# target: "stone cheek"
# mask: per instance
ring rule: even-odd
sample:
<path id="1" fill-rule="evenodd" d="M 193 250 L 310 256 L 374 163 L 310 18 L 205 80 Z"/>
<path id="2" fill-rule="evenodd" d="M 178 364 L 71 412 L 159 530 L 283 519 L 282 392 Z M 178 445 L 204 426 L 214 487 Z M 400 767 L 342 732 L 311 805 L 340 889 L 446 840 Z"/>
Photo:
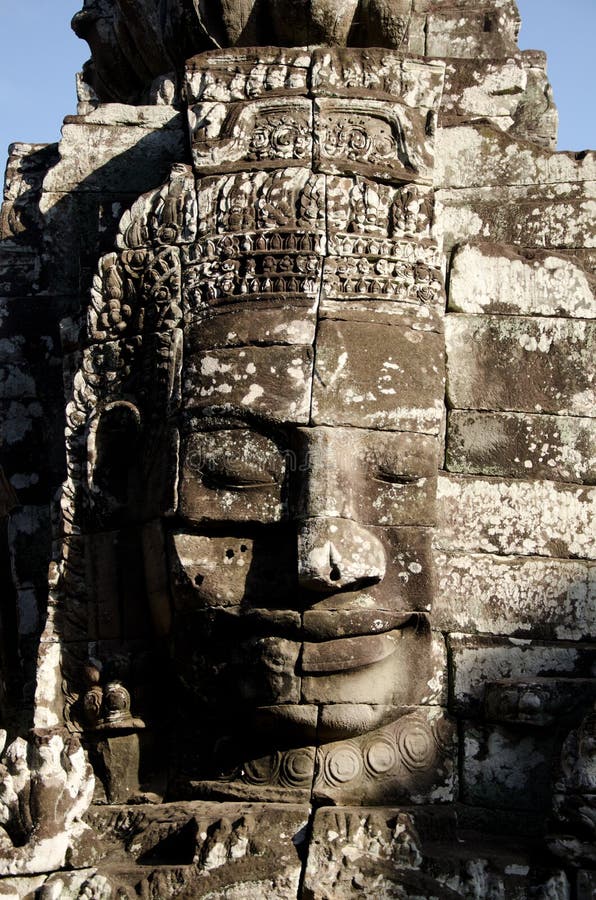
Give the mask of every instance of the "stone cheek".
<path id="1" fill-rule="evenodd" d="M 241 530 L 232 537 L 214 537 L 174 532 L 170 556 L 177 609 L 229 608 L 231 613 L 258 620 L 267 607 L 281 621 L 291 624 L 291 633 L 298 632 L 300 623 L 312 640 L 319 634 L 327 638 L 389 630 L 392 623 L 405 624 L 414 612 L 431 612 L 435 590 L 434 568 L 431 551 L 432 531 L 428 528 L 369 528 L 370 538 L 379 542 L 383 548 L 386 572 L 382 581 L 342 595 L 320 596 L 315 609 L 308 609 L 301 615 L 291 607 L 300 605 L 296 571 L 296 539 L 291 530 L 259 536 Z"/>

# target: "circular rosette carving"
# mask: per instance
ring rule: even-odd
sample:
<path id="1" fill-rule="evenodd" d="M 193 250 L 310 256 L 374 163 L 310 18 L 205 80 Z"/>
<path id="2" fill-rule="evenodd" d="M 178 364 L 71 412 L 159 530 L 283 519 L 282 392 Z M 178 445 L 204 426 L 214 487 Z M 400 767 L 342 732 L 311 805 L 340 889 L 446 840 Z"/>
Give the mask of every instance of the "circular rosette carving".
<path id="1" fill-rule="evenodd" d="M 309 787 L 312 781 L 313 773 L 313 752 L 307 749 L 298 749 L 286 752 L 281 761 L 280 781 L 284 786 L 296 788 L 301 787 Z"/>
<path id="2" fill-rule="evenodd" d="M 431 728 L 427 722 L 419 719 L 404 718 L 397 724 L 396 733 L 396 744 L 400 759 L 405 768 L 412 772 L 431 768 L 437 756 L 437 746 Z"/>
<path id="3" fill-rule="evenodd" d="M 339 142 L 338 140 L 339 145 L 345 144 L 350 158 L 357 159 L 361 156 L 367 155 L 370 151 L 372 142 L 365 128 L 357 125 L 350 129 L 346 129 L 346 133 L 341 135 Z"/>
<path id="4" fill-rule="evenodd" d="M 326 781 L 331 785 L 338 786 L 354 781 L 362 775 L 363 769 L 362 755 L 358 747 L 349 741 L 330 750 L 327 754 L 324 761 L 324 772 Z"/>
<path id="5" fill-rule="evenodd" d="M 372 143 L 374 154 L 381 158 L 391 158 L 395 156 L 397 152 L 397 143 L 389 131 L 384 131 L 376 135 Z"/>
<path id="6" fill-rule="evenodd" d="M 258 759 L 245 762 L 244 767 L 244 779 L 248 784 L 261 785 L 277 783 L 280 770 L 281 755 L 278 751 L 272 754 Z"/>
<path id="7" fill-rule="evenodd" d="M 376 777 L 386 775 L 394 771 L 398 763 L 398 756 L 395 741 L 388 735 L 382 734 L 375 736 L 368 741 L 363 748 L 364 765 L 367 772 L 371 775 Z"/>

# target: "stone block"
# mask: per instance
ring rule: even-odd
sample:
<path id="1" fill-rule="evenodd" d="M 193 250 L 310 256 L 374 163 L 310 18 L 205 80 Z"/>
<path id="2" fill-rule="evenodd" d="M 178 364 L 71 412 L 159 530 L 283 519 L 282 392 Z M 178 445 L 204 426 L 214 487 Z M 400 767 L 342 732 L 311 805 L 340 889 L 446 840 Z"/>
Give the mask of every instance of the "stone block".
<path id="1" fill-rule="evenodd" d="M 187 314 L 188 323 L 185 332 L 186 345 L 190 354 L 202 350 L 212 350 L 225 347 L 245 347 L 256 341 L 262 346 L 273 345 L 301 346 L 314 344 L 316 328 L 316 302 L 314 298 L 302 295 L 291 297 L 291 309 L 289 313 L 287 300 L 276 297 L 267 298 L 260 296 L 255 303 L 248 302 L 245 308 L 235 304 L 232 312 L 224 307 L 213 307 L 201 310 L 200 315 Z"/>
<path id="2" fill-rule="evenodd" d="M 301 48 L 293 49 L 279 47 L 243 48 L 236 47 L 232 49 L 222 49 L 188 59 L 185 66 L 185 86 L 187 102 L 191 104 L 201 102 L 231 102 L 290 95 L 306 96 L 308 90 L 308 78 L 311 65 L 311 53 Z"/>
<path id="3" fill-rule="evenodd" d="M 445 303 L 442 274 L 436 269 L 432 269 L 423 262 L 426 248 L 422 248 L 421 256 L 410 263 L 381 255 L 377 259 L 362 255 L 330 257 L 325 260 L 323 276 L 323 301 L 340 301 L 349 308 L 364 304 L 374 309 L 375 303 L 389 307 L 392 303 L 398 307 L 394 312 L 395 322 L 400 312 L 403 316 L 416 313 L 415 322 L 431 318 L 434 312 L 439 322 Z M 351 238 L 354 249 L 366 250 L 374 244 L 374 240 L 364 240 L 360 245 Z M 378 254 L 381 249 L 381 240 L 375 244 Z M 338 306 L 338 318 L 342 318 L 342 307 Z M 335 239 L 338 244 L 340 236 L 335 235 Z"/>
<path id="4" fill-rule="evenodd" d="M 5 297 L 18 297 L 36 295 L 42 286 L 42 256 L 40 248 L 7 239 L 0 244 L 0 296 Z"/>
<path id="5" fill-rule="evenodd" d="M 306 598 L 298 583 L 295 532 L 283 530 L 257 536 L 234 529 L 234 536 L 226 537 L 196 535 L 174 531 L 170 553 L 177 603 L 181 609 L 229 608 L 231 616 L 237 616 L 243 603 L 243 615 L 267 619 L 266 610 L 277 610 L 284 620 L 283 633 L 295 634 L 297 610 L 303 608 Z M 320 628 L 326 639 L 361 633 L 375 633 L 384 615 L 409 617 L 413 611 L 430 611 L 434 595 L 434 571 L 431 549 L 432 533 L 430 529 L 406 527 L 372 529 L 372 535 L 380 541 L 385 553 L 386 573 L 381 582 L 329 595 L 317 593 L 304 613 L 304 628 L 311 634 Z"/>
<path id="6" fill-rule="evenodd" d="M 186 136 L 182 114 L 167 106 L 127 106 L 119 104 L 104 104 L 87 116 L 65 118 L 60 145 L 60 161 L 49 172 L 44 180 L 43 193 L 60 193 L 72 191 L 142 193 L 165 178 L 171 162 L 186 158 L 185 144 Z"/>
<path id="7" fill-rule="evenodd" d="M 77 300 L 91 288 L 93 277 L 96 273 L 98 260 L 102 253 L 113 251 L 118 229 L 118 221 L 124 209 L 136 200 L 137 194 L 129 194 L 125 189 L 115 192 L 103 191 L 99 189 L 91 191 L 53 192 L 45 191 L 39 203 L 45 218 L 43 288 L 50 294 L 62 294 L 74 296 Z M 169 166 L 166 162 L 163 173 L 165 177 Z"/>
<path id="8" fill-rule="evenodd" d="M 93 806 L 89 814 L 89 823 L 102 844 L 107 837 L 113 859 L 126 859 L 129 865 L 114 865 L 109 855 L 100 866 L 104 881 L 113 892 L 143 891 L 148 897 L 173 897 L 182 890 L 198 899 L 225 895 L 240 889 L 252 896 L 266 896 L 276 900 L 296 900 L 301 870 L 301 860 L 295 849 L 301 845 L 309 816 L 309 807 L 305 804 L 194 801 L 145 805 L 135 811 L 129 806 Z M 114 815 L 127 824 L 115 838 L 113 826 Z M 73 875 L 59 874 L 51 879 L 61 881 Z"/>
<path id="9" fill-rule="evenodd" d="M 289 541 L 285 535 L 242 536 L 237 534 L 232 537 L 206 536 L 175 532 L 172 536 L 172 546 L 169 551 L 173 573 L 176 606 L 181 609 L 229 608 L 233 617 L 237 614 L 242 603 L 247 607 L 246 616 L 252 608 L 256 619 L 258 611 L 264 612 L 265 608 L 285 611 L 284 618 L 289 617 L 284 627 L 299 630 L 300 618 L 297 612 L 292 613 L 291 609 L 297 600 L 297 571 L 295 555 L 295 541 Z"/>
<path id="10" fill-rule="evenodd" d="M 437 434 L 443 413 L 443 362 L 442 339 L 439 335 L 377 325 L 323 320 L 319 326 L 312 411 L 314 424 L 342 425 Z"/>
<path id="11" fill-rule="evenodd" d="M 125 803 L 135 795 L 139 795 L 139 769 L 140 759 L 139 736 L 137 732 L 132 731 L 112 734 L 107 733 L 92 736 L 90 742 L 90 758 L 96 772 L 103 783 L 107 803 Z"/>
<path id="12" fill-rule="evenodd" d="M 106 640 L 123 638 L 134 639 L 148 637 L 151 633 L 150 605 L 147 596 L 147 586 L 141 537 L 137 529 L 124 529 L 119 531 L 90 534 L 85 537 L 85 565 L 88 589 L 87 604 L 87 636 L 89 640 Z"/>
<path id="13" fill-rule="evenodd" d="M 433 830 L 427 826 L 433 816 L 444 835 L 454 833 L 454 823 L 435 806 L 430 816 L 425 808 L 356 807 L 338 806 L 320 808 L 315 813 L 312 838 L 310 842 L 304 882 L 304 897 L 308 900 L 326 900 L 331 897 L 339 899 L 360 897 L 367 898 L 400 896 L 407 899 L 416 896 L 431 898 L 445 896 L 444 889 L 421 871 L 426 861 L 426 850 L 430 849 L 428 832 Z"/>
<path id="14" fill-rule="evenodd" d="M 179 506 L 182 517 L 190 521 L 230 521 L 269 522 L 279 521 L 287 511 L 284 488 L 289 464 L 285 448 L 268 436 L 246 429 L 224 429 L 213 431 L 194 431 L 183 444 L 181 476 L 179 488 Z M 254 385 L 243 389 L 249 394 Z"/>
<path id="15" fill-rule="evenodd" d="M 524 93 L 515 115 L 515 122 L 511 131 L 513 135 L 532 142 L 552 151 L 556 150 L 557 145 L 559 118 L 547 72 L 547 57 L 545 52 L 533 50 L 523 50 L 521 55 L 524 68 L 527 74 L 527 81 Z"/>
<path id="16" fill-rule="evenodd" d="M 335 805 L 360 804 L 447 802 L 454 799 L 457 778 L 456 757 L 456 734 L 453 721 L 439 708 L 430 710 L 421 708 L 407 712 L 391 724 L 350 740 L 323 745 L 317 749 L 317 773 L 313 787 L 313 798 Z"/>
<path id="17" fill-rule="evenodd" d="M 358 263 L 376 257 L 394 262 L 394 268 L 386 273 L 402 282 L 408 279 L 414 284 L 415 278 L 414 264 L 418 262 L 433 266 L 441 266 L 441 260 L 436 243 L 430 239 L 430 227 L 433 211 L 433 192 L 429 186 L 407 183 L 397 187 L 364 177 L 350 177 L 340 175 L 326 177 L 327 192 L 325 201 L 328 235 L 328 252 L 330 257 L 359 257 Z M 350 291 L 358 295 L 363 294 L 360 286 Z M 369 278 L 375 270 L 369 265 Z"/>
<path id="18" fill-rule="evenodd" d="M 560 726 L 564 722 L 570 723 L 579 721 L 586 710 L 592 707 L 596 694 L 596 679 L 535 677 L 527 679 L 507 679 L 487 684 L 485 689 L 484 706 L 485 718 L 490 722 L 512 726 L 517 725 L 550 730 Z"/>
<path id="19" fill-rule="evenodd" d="M 403 900 L 435 900 L 467 896 L 521 898 L 533 895 L 560 900 L 570 900 L 571 890 L 567 877 L 561 870 L 533 863 L 534 855 L 525 833 L 513 840 L 500 841 L 498 847 L 472 830 L 467 832 L 456 830 L 455 813 L 436 804 L 432 806 L 370 807 L 324 807 L 316 810 L 304 881 L 304 900 L 322 900 L 352 898 L 371 900 L 399 897 Z M 457 813 L 458 823 L 470 808 L 459 806 Z M 491 822 L 499 817 L 500 811 L 490 810 Z M 513 820 L 518 823 L 523 815 L 517 810 Z"/>
<path id="20" fill-rule="evenodd" d="M 47 298 L 5 297 L 0 299 L 0 396 L 2 400 L 19 402 L 36 399 L 47 402 L 52 401 L 59 409 L 62 404 L 62 364 L 60 349 L 58 322 L 61 314 L 69 309 L 69 303 L 62 298 Z"/>
<path id="21" fill-rule="evenodd" d="M 596 872 L 585 870 L 578 871 L 577 882 L 577 900 L 593 900 L 593 898 L 596 894 Z"/>
<path id="22" fill-rule="evenodd" d="M 64 467 L 63 453 L 56 450 L 56 439 L 61 440 L 60 424 L 64 427 L 60 415 L 38 401 L 39 400 L 20 400 L 0 401 L 0 421 L 2 462 L 5 474 L 18 494 L 20 502 L 27 504 L 41 502 L 51 495 L 52 487 L 64 477 Z M 52 429 L 47 417 L 52 412 L 54 413 L 55 433 L 51 434 Z"/>
<path id="23" fill-rule="evenodd" d="M 301 346 L 283 347 L 249 347 L 241 349 L 223 349 L 203 352 L 186 360 L 183 372 L 183 393 L 185 405 L 191 409 L 201 409 L 205 413 L 216 410 L 234 410 L 265 414 L 271 418 L 286 422 L 306 423 L 309 419 L 313 354 L 311 348 Z"/>
<path id="24" fill-rule="evenodd" d="M 562 153 L 555 154 L 544 148 L 496 130 L 492 126 L 479 124 L 461 125 L 438 129 L 436 151 L 435 185 L 444 190 L 450 188 L 469 188 L 477 194 L 486 186 L 498 188 L 505 186 L 539 185 L 543 195 L 548 185 L 558 185 L 564 192 L 571 186 L 594 181 L 596 177 L 596 151 L 590 151 L 584 154 Z M 481 235 L 483 242 L 486 238 L 479 228 L 474 237 Z M 532 246 L 522 239 L 519 243 L 523 246 Z M 517 214 L 520 210 L 513 210 L 511 214 Z"/>
<path id="25" fill-rule="evenodd" d="M 43 886 L 48 878 L 47 874 L 39 875 L 3 878 L 0 887 L 0 897 L 4 900 L 33 900 L 36 896 L 40 896 L 39 892 L 43 890 Z"/>
<path id="26" fill-rule="evenodd" d="M 311 77 L 311 89 L 316 96 L 364 98 L 368 97 L 396 101 L 413 108 L 436 109 L 440 99 L 444 68 L 441 61 L 424 61 L 404 57 L 390 50 L 372 46 L 365 49 L 332 47 L 317 48 L 313 53 L 313 63 Z"/>
<path id="27" fill-rule="evenodd" d="M 596 318 L 596 283 L 574 259 L 561 254 L 538 250 L 524 252 L 513 246 L 486 243 L 472 244 L 467 243 L 457 246 L 452 257 L 449 281 L 449 311 L 470 313 L 557 316 Z"/>
<path id="28" fill-rule="evenodd" d="M 437 441 L 433 436 L 410 433 L 378 431 L 358 428 L 329 428 L 320 426 L 315 428 L 299 429 L 287 457 L 290 481 L 290 502 L 293 515 L 300 519 L 315 517 L 336 517 L 350 519 L 362 525 L 397 526 L 433 526 L 436 521 L 435 501 L 437 460 Z M 292 476 L 297 480 L 296 488 L 291 485 Z"/>
<path id="29" fill-rule="evenodd" d="M 47 172 L 58 159 L 57 144 L 31 144 L 17 143 L 10 145 L 4 187 L 4 201 L 0 209 L 0 295 L 27 295 L 39 292 L 42 282 L 42 267 L 43 219 L 38 208 L 42 182 Z"/>
<path id="30" fill-rule="evenodd" d="M 451 408 L 553 413 L 557 415 L 593 416 L 596 405 L 594 379 L 591 362 L 596 354 L 596 327 L 590 322 L 537 317 L 473 316 L 460 314 L 447 316 L 445 321 L 448 377 L 447 395 Z"/>
<path id="31" fill-rule="evenodd" d="M 572 560 L 494 556 L 484 553 L 435 552 L 437 588 L 433 609 L 433 625 L 445 631 L 493 634 L 564 640 L 596 640 L 596 627 L 594 567 Z"/>
<path id="32" fill-rule="evenodd" d="M 181 269 L 179 248 L 172 246 L 158 246 L 155 250 L 149 249 L 122 250 L 118 253 L 105 254 L 99 261 L 92 283 L 91 298 L 87 313 L 87 334 L 90 341 L 97 342 L 115 339 L 133 338 L 141 333 L 169 332 L 181 319 Z"/>
<path id="33" fill-rule="evenodd" d="M 480 236 L 488 242 L 517 245 L 530 249 L 539 248 L 557 251 L 594 248 L 596 241 L 593 225 L 596 208 L 594 196 L 594 181 L 586 184 L 575 183 L 539 189 L 534 188 L 494 187 L 479 189 L 448 191 L 439 190 L 436 195 L 437 207 L 441 213 L 445 252 L 450 253 L 454 246 L 463 241 L 474 241 Z"/>
<path id="34" fill-rule="evenodd" d="M 5 365 L 0 367 L 0 400 L 5 401 L 15 401 L 20 399 L 33 400 L 37 398 L 37 393 L 35 381 L 33 377 L 19 366 L 15 365 Z"/>
<path id="35" fill-rule="evenodd" d="M 258 750 L 252 751 L 252 736 L 237 732 L 230 736 L 228 731 L 223 738 L 220 730 L 211 748 L 212 757 L 211 764 L 203 769 L 197 763 L 196 751 L 192 763 L 195 770 L 193 778 L 186 779 L 184 767 L 177 766 L 175 794 L 179 783 L 181 785 L 180 796 L 194 799 L 255 802 L 262 801 L 287 804 L 307 804 L 310 800 L 315 761 L 315 748 L 311 746 L 293 746 L 271 752 L 271 747 L 284 740 L 285 733 L 278 734 L 277 739 L 269 735 L 269 748 L 257 757 Z M 235 751 L 227 747 L 231 739 L 236 743 Z M 257 719 L 249 728 L 260 727 Z M 297 708 L 284 705 L 288 710 Z M 307 707 L 299 707 L 303 712 Z"/>
<path id="36" fill-rule="evenodd" d="M 506 132 L 513 125 L 516 112 L 522 100 L 527 83 L 527 73 L 522 61 L 511 57 L 504 60 L 487 60 L 479 73 L 477 59 L 450 59 L 446 60 L 445 84 L 440 113 L 442 121 L 453 121 L 453 117 L 469 118 L 481 117 Z"/>
<path id="37" fill-rule="evenodd" d="M 452 8 L 434 10 L 427 18 L 426 45 L 426 54 L 432 57 L 485 58 L 496 58 L 509 56 L 515 54 L 517 33 L 519 26 L 519 16 L 513 2 L 496 9 L 492 6 L 478 9 L 459 8 L 455 16 Z"/>
<path id="38" fill-rule="evenodd" d="M 268 169 L 299 165 L 310 165 L 312 158 L 312 102 L 300 97 L 274 98 L 239 103 L 203 102 L 189 108 L 189 124 L 193 149 L 193 164 L 196 172 L 201 173 L 242 171 L 246 169 Z"/>
<path id="39" fill-rule="evenodd" d="M 156 253 L 162 247 L 185 247 L 193 243 L 197 237 L 197 204 L 194 174 L 190 165 L 178 162 L 171 166 L 168 180 L 155 190 L 146 192 L 136 199 L 130 208 L 126 210 L 120 219 L 116 244 L 120 250 L 147 248 L 153 248 Z M 141 254 L 125 254 L 134 260 L 134 265 L 140 268 Z"/>
<path id="40" fill-rule="evenodd" d="M 368 99 L 319 98 L 314 101 L 314 166 L 318 170 L 332 174 L 360 175 L 377 180 L 417 182 L 431 185 L 433 166 L 433 143 L 426 130 L 426 111 L 413 110 L 400 104 Z"/>
<path id="41" fill-rule="evenodd" d="M 300 641 L 278 636 L 272 633 L 272 617 L 267 618 L 262 625 L 250 616 L 245 624 L 240 616 L 234 624 L 228 616 L 214 616 L 202 611 L 176 615 L 172 639 L 174 665 L 181 678 L 190 701 L 200 705 L 202 716 L 207 710 L 211 717 L 221 714 L 223 700 L 225 699 L 227 716 L 231 723 L 245 711 L 282 704 L 297 704 L 301 702 L 301 678 L 298 660 L 302 648 Z M 234 646 L 230 645 L 234 633 Z"/>
<path id="42" fill-rule="evenodd" d="M 353 610 L 374 618 L 380 612 L 430 611 L 435 593 L 435 575 L 431 550 L 433 533 L 431 529 L 411 527 L 398 528 L 367 528 L 368 533 L 380 542 L 385 554 L 385 572 L 381 581 L 352 589 L 348 592 L 319 597 L 316 602 L 317 610 Z"/>
<path id="43" fill-rule="evenodd" d="M 238 234 L 242 233 L 242 252 L 257 251 L 257 256 L 291 252 L 291 256 L 323 252 L 325 224 L 325 182 L 323 176 L 313 173 L 308 161 L 301 165 L 282 165 L 269 171 L 244 169 L 237 173 L 202 176 L 199 180 L 197 193 L 198 213 L 197 231 L 201 239 L 195 250 L 189 247 L 187 263 L 208 255 L 231 259 L 236 257 L 241 248 Z M 256 292 L 270 293 L 270 285 Z"/>
<path id="44" fill-rule="evenodd" d="M 543 731 L 531 733 L 510 727 L 495 725 L 478 725 L 466 722 L 462 751 L 461 786 L 463 802 L 474 806 L 513 810 L 542 810 L 547 814 L 550 801 L 550 784 L 555 742 L 555 734 Z"/>
<path id="45" fill-rule="evenodd" d="M 448 414 L 446 444 L 446 469 L 453 472 L 517 478 L 540 478 L 545 480 L 592 483 L 596 480 L 596 419 L 564 416 L 533 415 L 522 413 L 471 412 L 454 409 Z"/>
<path id="46" fill-rule="evenodd" d="M 23 197 L 29 192 L 35 193 L 39 191 L 44 178 L 49 168 L 57 162 L 57 144 L 15 142 L 9 146 L 9 154 L 6 165 L 3 196 L 5 202 L 13 203 Z M 3 238 L 8 236 L 8 232 L 2 233 Z"/>
<path id="47" fill-rule="evenodd" d="M 173 643 L 178 671 L 190 704 L 226 719 L 228 731 L 237 717 L 253 716 L 256 710 L 291 707 L 299 704 L 308 709 L 321 704 L 333 704 L 333 710 L 341 709 L 350 733 L 363 729 L 348 716 L 348 707 L 367 706 L 381 711 L 386 706 L 438 705 L 445 702 L 445 680 L 446 663 L 444 638 L 426 628 L 417 628 L 415 622 L 398 623 L 399 628 L 379 634 L 371 627 L 366 633 L 343 637 L 337 627 L 331 640 L 323 630 L 314 631 L 315 622 L 309 623 L 307 633 L 314 641 L 305 640 L 293 610 L 266 609 L 262 607 L 246 613 L 225 610 L 178 613 L 175 618 Z M 366 721 L 374 721 L 376 715 L 366 712 Z M 227 705 L 225 716 L 221 704 L 224 697 Z M 331 727 L 331 718 L 327 716 L 327 732 Z M 346 617 L 338 616 L 339 624 L 346 622 Z"/>
<path id="48" fill-rule="evenodd" d="M 447 640 L 453 675 L 452 711 L 466 715 L 475 715 L 481 710 L 486 684 L 505 679 L 529 679 L 546 677 L 569 678 L 587 678 L 592 676 L 594 649 L 593 644 L 560 644 L 529 640 L 452 634 Z"/>
<path id="49" fill-rule="evenodd" d="M 399 303 L 364 297 L 360 299 L 352 297 L 348 300 L 340 299 L 334 300 L 323 296 L 319 308 L 319 315 L 321 319 L 350 321 L 368 324 L 375 324 L 399 327 L 405 330 L 411 329 L 421 331 L 443 333 L 443 313 L 437 309 L 430 309 L 425 305 L 405 302 Z"/>
<path id="50" fill-rule="evenodd" d="M 27 589 L 32 587 L 38 590 L 40 598 L 47 593 L 47 577 L 48 567 L 51 556 L 51 540 L 50 513 L 48 505 L 31 505 L 20 507 L 12 512 L 9 520 L 8 535 L 9 549 L 11 560 L 13 581 L 17 588 Z"/>
<path id="51" fill-rule="evenodd" d="M 546 481 L 511 481 L 494 478 L 452 475 L 439 477 L 438 488 L 439 523 L 436 540 L 437 547 L 446 550 L 563 557 L 595 558 L 596 553 L 594 518 L 595 490 L 591 488 Z"/>
<path id="52" fill-rule="evenodd" d="M 17 590 L 17 610 L 18 632 L 20 637 L 34 636 L 39 633 L 39 620 L 40 618 L 38 606 L 38 598 L 35 591 L 32 587 L 22 588 Z"/>

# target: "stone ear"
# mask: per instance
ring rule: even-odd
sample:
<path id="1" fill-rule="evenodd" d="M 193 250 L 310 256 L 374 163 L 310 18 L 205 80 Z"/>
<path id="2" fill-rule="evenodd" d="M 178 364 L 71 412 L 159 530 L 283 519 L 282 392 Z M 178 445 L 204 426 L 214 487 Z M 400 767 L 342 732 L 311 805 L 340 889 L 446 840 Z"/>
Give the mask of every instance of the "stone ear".
<path id="1" fill-rule="evenodd" d="M 136 406 L 127 401 L 117 401 L 106 405 L 90 423 L 87 441 L 88 460 L 87 465 L 87 478 L 89 491 L 93 494 L 100 494 L 104 502 L 108 497 L 113 511 L 127 506 L 131 500 L 133 473 L 139 461 L 141 438 L 141 416 Z"/>

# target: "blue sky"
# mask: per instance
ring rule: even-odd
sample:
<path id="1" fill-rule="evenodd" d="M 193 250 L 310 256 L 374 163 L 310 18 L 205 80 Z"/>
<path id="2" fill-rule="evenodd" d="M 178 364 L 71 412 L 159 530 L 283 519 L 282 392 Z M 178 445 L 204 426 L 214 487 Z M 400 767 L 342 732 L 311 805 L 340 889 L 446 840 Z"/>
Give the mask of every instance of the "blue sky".
<path id="1" fill-rule="evenodd" d="M 61 122 L 65 115 L 74 113 L 76 108 L 74 75 L 88 55 L 86 44 L 75 37 L 69 26 L 70 19 L 82 3 L 77 0 L 0 0 L 0 169 L 10 141 L 50 142 L 58 139 Z M 549 56 L 549 72 L 560 114 L 560 149 L 579 150 L 596 147 L 596 56 L 593 45 L 596 34 L 596 0 L 518 0 L 524 24 L 520 38 L 522 48 L 545 49 Z"/>

